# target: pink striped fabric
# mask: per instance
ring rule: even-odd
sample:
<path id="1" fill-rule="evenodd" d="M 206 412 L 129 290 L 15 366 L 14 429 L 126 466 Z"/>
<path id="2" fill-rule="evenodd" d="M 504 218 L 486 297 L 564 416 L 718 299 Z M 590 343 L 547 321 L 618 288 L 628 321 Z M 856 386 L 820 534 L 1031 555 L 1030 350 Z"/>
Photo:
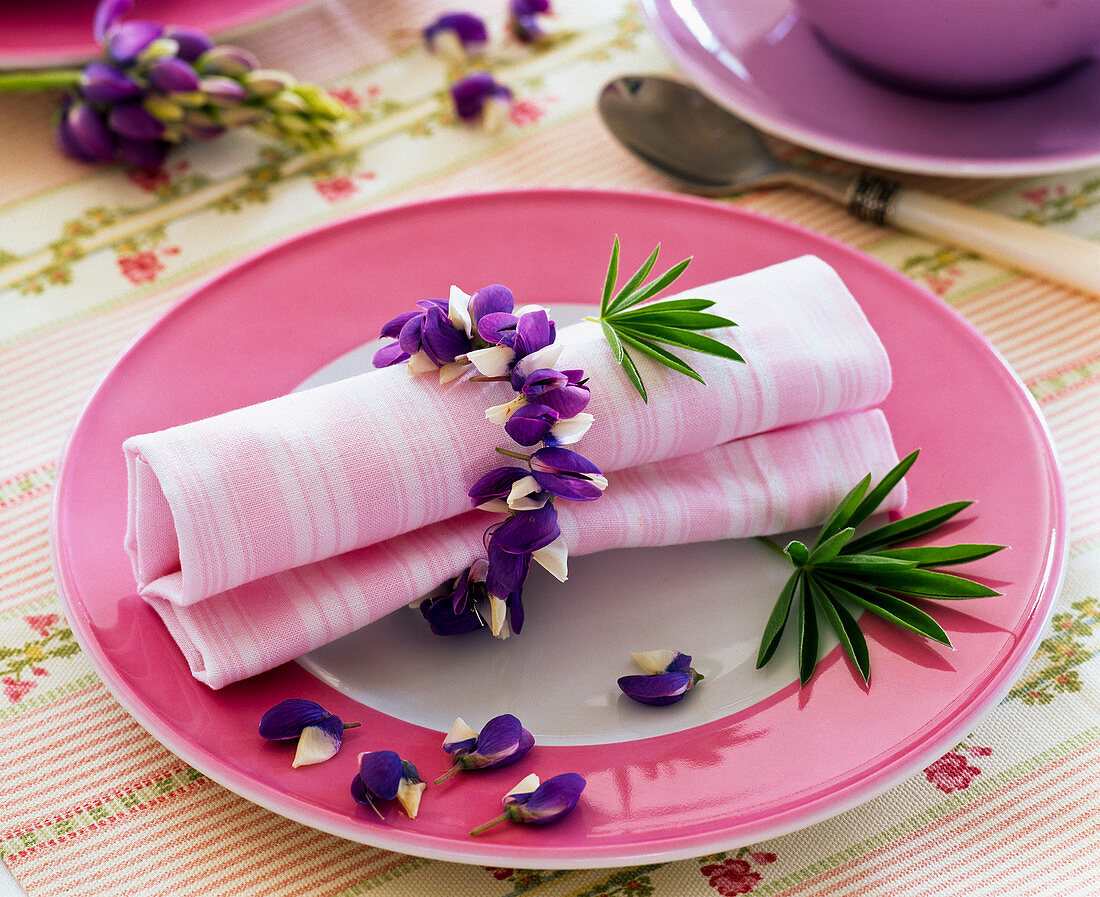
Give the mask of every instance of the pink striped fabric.
<path id="1" fill-rule="evenodd" d="M 880 478 L 897 460 L 885 417 L 876 409 L 785 428 L 731 442 L 694 455 L 634 467 L 614 474 L 605 496 L 593 503 L 558 502 L 560 524 L 573 556 L 619 547 L 659 546 L 790 531 L 820 522 L 848 489 L 869 471 Z M 147 596 L 186 657 L 195 677 L 215 688 L 267 670 L 354 631 L 439 586 L 482 554 L 482 533 L 500 515 L 471 511 L 368 547 L 263 578 L 189 606 Z M 885 507 L 898 509 L 904 502 L 904 487 L 898 487 Z"/>
<path id="2" fill-rule="evenodd" d="M 485 408 L 513 397 L 507 384 L 457 381 L 442 387 L 429 375 L 415 379 L 400 367 L 374 372 L 176 428 L 132 438 L 124 444 L 130 475 L 130 516 L 126 540 L 142 595 L 187 605 L 265 577 L 388 540 L 465 512 L 469 485 L 499 461 L 493 450 L 503 437 L 500 428 L 484 420 Z M 606 472 L 681 456 L 769 430 L 876 405 L 890 389 L 890 368 L 884 349 L 841 279 L 822 261 L 807 256 L 691 292 L 718 301 L 715 310 L 741 325 L 720 335 L 747 358 L 745 366 L 701 355 L 693 358 L 708 385 L 704 386 L 640 359 L 641 374 L 654 388 L 649 405 L 642 403 L 617 367 L 597 325 L 589 322 L 562 329 L 560 368 L 583 368 L 592 380 L 595 425 L 583 441 L 583 452 Z"/>

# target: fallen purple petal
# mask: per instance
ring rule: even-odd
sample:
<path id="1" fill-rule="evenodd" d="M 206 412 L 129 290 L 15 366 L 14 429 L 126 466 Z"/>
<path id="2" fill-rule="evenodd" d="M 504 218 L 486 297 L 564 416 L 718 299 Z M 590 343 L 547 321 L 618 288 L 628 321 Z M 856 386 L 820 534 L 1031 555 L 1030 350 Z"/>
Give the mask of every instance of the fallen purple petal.
<path id="1" fill-rule="evenodd" d="M 333 715 L 316 702 L 307 699 L 291 698 L 281 702 L 264 713 L 259 724 L 259 734 L 267 740 L 284 740 L 298 737 L 305 727 L 316 725 Z"/>
<path id="2" fill-rule="evenodd" d="M 625 676 L 618 679 L 618 686 L 626 696 L 640 703 L 655 706 L 661 706 L 679 701 L 703 677 L 693 670 L 675 671 L 654 674 Z"/>

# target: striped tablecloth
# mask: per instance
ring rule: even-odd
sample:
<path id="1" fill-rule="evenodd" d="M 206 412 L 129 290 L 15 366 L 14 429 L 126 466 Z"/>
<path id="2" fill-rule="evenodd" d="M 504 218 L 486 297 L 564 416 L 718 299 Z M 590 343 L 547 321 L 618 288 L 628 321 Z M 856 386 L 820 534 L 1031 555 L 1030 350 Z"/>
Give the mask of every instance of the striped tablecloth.
<path id="1" fill-rule="evenodd" d="M 1001 704 L 962 742 L 920 774 L 855 810 L 785 837 L 691 860 L 611 870 L 548 872 L 458 865 L 389 853 L 316 832 L 260 808 L 221 788 L 165 750 L 111 697 L 71 636 L 50 568 L 48 541 L 51 490 L 64 439 L 85 398 L 120 351 L 156 316 L 223 265 L 288 234 L 362 210 L 423 198 L 520 184 L 669 189 L 612 142 L 593 109 L 597 90 L 610 78 L 627 72 L 670 71 L 670 64 L 627 3 L 555 0 L 554 41 L 537 52 L 502 43 L 493 50 L 501 77 L 517 92 L 509 123 L 492 137 L 456 124 L 445 103 L 441 67 L 419 45 L 416 29 L 444 7 L 414 0 L 333 0 L 308 5 L 239 37 L 268 64 L 326 84 L 359 111 L 341 154 L 323 159 L 294 155 L 245 134 L 178 152 L 157 172 L 84 169 L 53 152 L 49 103 L 35 97 L 0 97 L 0 710 L 0 857 L 30 897 L 53 895 L 425 895 L 752 895 L 1096 894 L 1100 839 L 1100 461 L 1100 302 L 985 261 L 959 249 L 854 220 L 816 197 L 786 189 L 745 193 L 734 204 L 820 231 L 894 266 L 959 310 L 1007 357 L 1038 401 L 1054 434 L 1067 481 L 1072 531 L 1068 576 L 1049 629 L 1024 675 Z M 1100 241 L 1100 169 L 1018 180 L 908 179 L 926 189 L 1053 229 Z M 470 2 L 498 27 L 504 3 Z"/>

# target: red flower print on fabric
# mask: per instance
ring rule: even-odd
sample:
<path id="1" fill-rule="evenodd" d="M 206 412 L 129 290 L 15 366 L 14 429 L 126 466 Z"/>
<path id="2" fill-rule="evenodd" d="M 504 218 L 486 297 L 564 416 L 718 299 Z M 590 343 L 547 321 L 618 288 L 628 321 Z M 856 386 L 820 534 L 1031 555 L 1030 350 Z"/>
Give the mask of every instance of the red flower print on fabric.
<path id="1" fill-rule="evenodd" d="M 926 779 L 945 794 L 968 788 L 975 777 L 981 773 L 980 768 L 970 766 L 965 756 L 952 750 L 924 770 Z"/>
<path id="2" fill-rule="evenodd" d="M 709 884 L 725 897 L 750 893 L 763 878 L 746 860 L 730 858 L 720 863 L 703 866 L 700 870 L 703 875 L 708 877 Z"/>
<path id="3" fill-rule="evenodd" d="M 50 635 L 50 629 L 59 622 L 61 618 L 58 614 L 46 614 L 44 615 L 29 615 L 24 617 L 24 622 L 39 635 L 44 638 Z"/>
<path id="4" fill-rule="evenodd" d="M 118 265 L 123 275 L 134 284 L 151 283 L 164 269 L 164 265 L 154 252 L 148 251 L 144 251 L 129 255 L 118 257 Z"/>
<path id="5" fill-rule="evenodd" d="M 8 699 L 10 703 L 17 703 L 23 699 L 37 684 L 33 681 L 22 681 L 16 680 L 10 677 L 4 677 L 0 682 L 3 687 L 3 693 Z"/>

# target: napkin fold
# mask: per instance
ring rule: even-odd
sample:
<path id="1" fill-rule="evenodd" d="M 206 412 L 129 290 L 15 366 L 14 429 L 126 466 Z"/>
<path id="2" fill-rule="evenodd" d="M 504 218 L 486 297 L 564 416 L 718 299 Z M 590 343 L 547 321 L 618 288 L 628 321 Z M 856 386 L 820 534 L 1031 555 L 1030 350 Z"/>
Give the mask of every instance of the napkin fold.
<path id="1" fill-rule="evenodd" d="M 456 381 L 443 386 L 412 375 L 399 365 L 159 432 L 132 437 L 124 445 L 129 477 L 129 515 L 126 539 L 140 593 L 159 607 L 209 603 L 232 610 L 256 587 L 238 588 L 257 581 L 274 584 L 275 608 L 291 584 L 319 576 L 345 579 L 348 553 L 378 545 L 378 556 L 413 556 L 418 539 L 437 539 L 430 525 L 462 515 L 452 526 L 473 533 L 480 524 L 469 522 L 467 488 L 501 460 L 493 449 L 506 441 L 502 429 L 484 420 L 485 409 L 513 398 L 509 384 Z M 820 259 L 804 257 L 690 291 L 687 295 L 716 300 L 713 310 L 741 325 L 712 333 L 741 352 L 747 365 L 693 353 L 691 360 L 706 382 L 704 386 L 641 357 L 637 366 L 650 388 L 650 403 L 641 402 L 614 359 L 597 324 L 586 322 L 561 329 L 557 338 L 564 347 L 558 369 L 582 368 L 589 377 L 595 423 L 578 448 L 606 473 L 689 455 L 748 436 L 877 405 L 890 389 L 890 367 L 884 348 L 839 276 Z M 617 502 L 615 485 L 588 514 L 604 514 Z M 402 602 L 428 587 L 418 573 L 415 588 L 403 581 Z M 187 624 L 162 611 L 174 633 L 196 624 L 202 610 Z M 449 563 L 435 562 L 446 578 L 455 572 Z M 263 629 L 256 616 L 243 630 Z"/>
<path id="2" fill-rule="evenodd" d="M 632 467 L 611 475 L 608 491 L 595 503 L 557 502 L 559 522 L 574 557 L 614 548 L 658 546 L 787 532 L 822 523 L 842 496 L 868 472 L 880 479 L 898 460 L 883 412 L 875 409 L 766 432 L 677 458 Z M 162 597 L 145 596 L 183 653 L 194 676 L 215 689 L 265 671 L 348 634 L 430 592 L 483 555 L 483 533 L 502 515 L 473 510 L 384 541 L 250 582 L 196 603 L 175 603 Z M 903 506 L 906 491 L 901 483 L 882 506 L 885 511 Z M 528 626 L 536 628 L 539 609 L 528 604 Z M 412 619 L 410 625 L 427 626 L 423 620 Z"/>

